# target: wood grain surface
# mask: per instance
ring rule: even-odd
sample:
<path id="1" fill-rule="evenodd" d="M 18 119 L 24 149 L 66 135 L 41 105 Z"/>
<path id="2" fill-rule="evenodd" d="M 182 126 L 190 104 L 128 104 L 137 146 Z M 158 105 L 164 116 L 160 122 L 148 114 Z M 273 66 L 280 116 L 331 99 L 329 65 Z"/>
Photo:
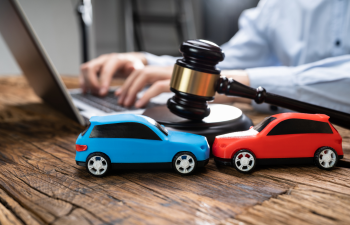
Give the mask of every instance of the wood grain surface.
<path id="1" fill-rule="evenodd" d="M 286 166 L 260 167 L 251 174 L 241 174 L 230 167 L 218 166 L 211 159 L 208 165 L 190 176 L 181 176 L 170 170 L 124 170 L 114 171 L 104 178 L 96 178 L 88 174 L 85 168 L 75 165 L 75 139 L 84 128 L 42 103 L 27 84 L 23 77 L 5 77 L 0 80 L 0 224 L 147 224 L 329 224 L 350 224 L 350 131 L 337 127 L 343 138 L 345 157 L 333 171 L 323 171 L 314 166 Z M 236 104 L 256 123 L 266 116 L 255 112 L 248 105 Z M 64 81 L 69 88 L 76 88 L 78 82 L 76 78 L 64 77 Z"/>

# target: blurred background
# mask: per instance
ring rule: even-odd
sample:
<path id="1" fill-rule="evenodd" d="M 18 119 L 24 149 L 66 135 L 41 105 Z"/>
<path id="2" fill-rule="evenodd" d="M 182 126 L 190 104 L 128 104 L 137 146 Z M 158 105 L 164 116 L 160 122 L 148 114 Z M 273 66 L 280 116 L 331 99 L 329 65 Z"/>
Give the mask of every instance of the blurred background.
<path id="1" fill-rule="evenodd" d="M 53 63 L 61 75 L 78 75 L 83 53 L 81 31 L 78 9 L 83 10 L 77 6 L 82 2 L 92 8 L 91 26 L 86 33 L 88 38 L 87 47 L 87 55 L 90 59 L 106 53 L 117 52 L 146 51 L 158 55 L 179 55 L 178 48 L 183 40 L 200 38 L 212 41 L 220 45 L 228 41 L 238 31 L 238 19 L 243 10 L 257 6 L 258 0 L 90 0 L 19 0 L 20 4 Z M 21 72 L 0 34 L 0 75 L 19 75 Z"/>

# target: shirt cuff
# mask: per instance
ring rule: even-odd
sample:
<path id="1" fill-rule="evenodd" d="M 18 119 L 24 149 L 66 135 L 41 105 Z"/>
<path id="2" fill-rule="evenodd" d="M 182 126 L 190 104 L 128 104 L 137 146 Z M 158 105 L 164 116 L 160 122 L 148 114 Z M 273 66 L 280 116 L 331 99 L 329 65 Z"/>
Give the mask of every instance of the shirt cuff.
<path id="1" fill-rule="evenodd" d="M 295 97 L 295 88 L 292 87 L 295 86 L 295 78 L 293 68 L 289 67 L 280 67 L 265 67 L 259 68 L 245 69 L 249 77 L 251 87 L 256 88 L 260 86 L 266 89 L 270 93 L 272 93 L 288 97 Z M 254 109 L 260 112 L 273 114 L 282 113 L 291 110 L 287 110 L 281 107 L 272 106 L 265 103 L 257 104 L 252 100 L 252 105 Z"/>
<path id="2" fill-rule="evenodd" d="M 147 61 L 147 65 L 162 66 L 168 66 L 173 65 L 177 62 L 175 61 L 181 57 L 176 57 L 165 55 L 161 56 L 157 56 L 153 54 L 147 52 L 143 52 L 145 55 Z"/>
<path id="3" fill-rule="evenodd" d="M 295 82 L 295 77 L 293 72 L 294 68 L 290 67 L 286 67 L 280 66 L 278 67 L 263 67 L 259 68 L 245 69 L 248 74 L 250 82 L 250 86 L 254 88 L 256 88 L 260 86 L 264 87 L 265 89 L 270 88 L 271 93 L 272 92 L 276 90 L 273 89 L 281 89 L 282 86 L 284 91 L 286 86 L 294 86 Z"/>

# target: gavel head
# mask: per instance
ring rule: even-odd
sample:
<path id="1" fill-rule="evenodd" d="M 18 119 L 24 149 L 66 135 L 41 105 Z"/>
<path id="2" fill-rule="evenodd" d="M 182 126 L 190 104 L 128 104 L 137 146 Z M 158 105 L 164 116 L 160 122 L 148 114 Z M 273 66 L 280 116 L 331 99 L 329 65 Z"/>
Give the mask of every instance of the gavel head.
<path id="1" fill-rule="evenodd" d="M 171 91 L 176 94 L 168 100 L 167 105 L 171 112 L 181 117 L 192 120 L 201 120 L 210 114 L 210 109 L 207 102 L 214 100 L 214 96 L 216 91 L 216 86 L 220 76 L 220 70 L 216 66 L 219 62 L 223 60 L 225 56 L 223 52 L 219 46 L 209 41 L 198 39 L 200 40 L 190 40 L 182 43 L 180 50 L 184 58 L 177 60 L 177 61 L 174 67 L 173 73 L 170 85 Z"/>

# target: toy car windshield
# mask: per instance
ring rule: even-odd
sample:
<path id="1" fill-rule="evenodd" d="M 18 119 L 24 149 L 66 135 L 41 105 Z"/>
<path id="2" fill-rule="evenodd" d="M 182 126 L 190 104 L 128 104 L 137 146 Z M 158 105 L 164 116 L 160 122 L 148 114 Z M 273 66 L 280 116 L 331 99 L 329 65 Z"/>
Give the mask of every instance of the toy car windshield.
<path id="1" fill-rule="evenodd" d="M 271 117 L 267 117 L 258 124 L 257 125 L 253 127 L 253 129 L 259 132 L 260 132 L 271 122 L 277 118 L 275 117 L 269 116 Z"/>
<path id="2" fill-rule="evenodd" d="M 157 128 L 163 133 L 167 136 L 168 136 L 168 130 L 164 127 L 162 126 L 157 122 L 151 118 L 143 116 L 146 120 Z"/>

